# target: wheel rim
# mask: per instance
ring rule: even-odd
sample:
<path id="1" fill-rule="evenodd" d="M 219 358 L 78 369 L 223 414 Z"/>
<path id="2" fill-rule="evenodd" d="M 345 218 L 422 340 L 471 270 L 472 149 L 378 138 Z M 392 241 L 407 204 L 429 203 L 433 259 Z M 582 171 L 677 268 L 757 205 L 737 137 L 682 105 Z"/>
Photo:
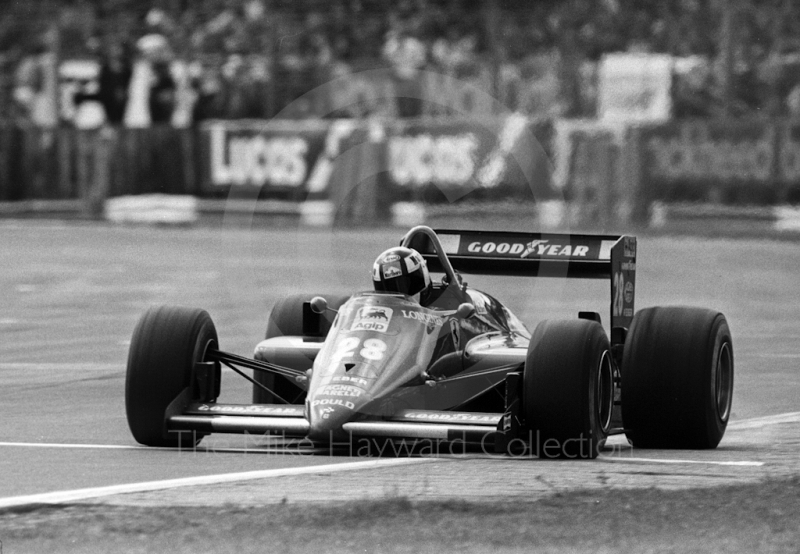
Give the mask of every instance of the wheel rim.
<path id="1" fill-rule="evenodd" d="M 730 411 L 732 398 L 733 380 L 733 363 L 729 343 L 724 341 L 718 357 L 715 379 L 715 394 L 717 414 L 721 421 L 727 421 Z"/>
<path id="2" fill-rule="evenodd" d="M 595 399 L 598 421 L 604 433 L 608 431 L 611 423 L 614 401 L 614 389 L 613 370 L 610 355 L 606 349 L 601 357 L 598 369 L 596 384 Z"/>

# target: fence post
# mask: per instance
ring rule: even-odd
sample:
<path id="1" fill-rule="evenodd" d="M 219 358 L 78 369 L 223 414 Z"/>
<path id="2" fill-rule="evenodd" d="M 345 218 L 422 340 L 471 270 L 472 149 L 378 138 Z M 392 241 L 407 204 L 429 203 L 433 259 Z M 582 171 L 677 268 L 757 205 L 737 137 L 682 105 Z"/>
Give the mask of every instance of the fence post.
<path id="1" fill-rule="evenodd" d="M 58 130 L 57 151 L 58 189 L 58 198 L 67 199 L 72 198 L 74 189 L 73 184 L 73 171 L 75 136 L 76 131 L 73 129 L 62 128 Z"/>
<path id="2" fill-rule="evenodd" d="M 105 202 L 109 195 L 110 189 L 112 156 L 111 155 L 112 147 L 115 137 L 115 133 L 113 129 L 109 127 L 103 127 L 95 132 L 93 142 L 95 147 L 93 181 L 88 202 L 89 211 L 91 216 L 95 218 L 101 218 L 103 214 Z"/>
<path id="3" fill-rule="evenodd" d="M 619 158 L 621 181 L 620 194 L 621 202 L 627 202 L 629 218 L 632 222 L 638 224 L 646 223 L 648 218 L 648 202 L 642 176 L 642 149 L 643 131 L 641 126 L 634 124 L 626 130 Z"/>

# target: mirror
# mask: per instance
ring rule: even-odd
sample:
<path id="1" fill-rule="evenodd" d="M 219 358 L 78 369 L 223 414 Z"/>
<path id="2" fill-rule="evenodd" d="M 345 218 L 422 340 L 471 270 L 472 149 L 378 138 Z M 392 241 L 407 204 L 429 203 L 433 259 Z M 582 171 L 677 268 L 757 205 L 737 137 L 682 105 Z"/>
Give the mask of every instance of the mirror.
<path id="1" fill-rule="evenodd" d="M 323 314 L 328 308 L 328 304 L 326 299 L 317 295 L 316 297 L 312 298 L 310 302 L 310 306 L 312 311 L 317 314 Z"/>
<path id="2" fill-rule="evenodd" d="M 467 319 L 471 317 L 475 314 L 475 306 L 471 303 L 466 302 L 459 305 L 455 313 L 455 316 L 461 319 Z"/>

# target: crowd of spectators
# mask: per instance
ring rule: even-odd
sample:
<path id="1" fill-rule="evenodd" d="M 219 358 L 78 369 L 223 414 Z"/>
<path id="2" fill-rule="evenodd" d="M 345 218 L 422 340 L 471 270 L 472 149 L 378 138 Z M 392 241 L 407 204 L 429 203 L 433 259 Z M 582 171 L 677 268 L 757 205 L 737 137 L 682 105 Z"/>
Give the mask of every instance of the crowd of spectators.
<path id="1" fill-rule="evenodd" d="M 210 118 L 269 118 L 291 104 L 300 110 L 312 110 L 306 103 L 291 103 L 304 92 L 335 77 L 371 67 L 391 67 L 399 80 L 410 80 L 422 68 L 460 77 L 487 66 L 501 75 L 506 67 L 522 67 L 541 55 L 562 65 L 557 72 L 563 84 L 574 78 L 580 87 L 580 67 L 598 60 L 605 52 L 630 51 L 658 52 L 700 60 L 675 82 L 675 111 L 678 116 L 744 115 L 755 113 L 771 115 L 800 114 L 800 76 L 795 75 L 796 56 L 800 54 L 800 6 L 780 0 L 597 0 L 121 0 L 44 0 L 6 4 L 0 17 L 0 118 L 34 117 L 34 96 L 45 91 L 53 58 L 95 60 L 101 69 L 96 88 L 77 92 L 77 102 L 94 99 L 102 105 L 108 121 L 144 125 L 161 122 L 184 125 Z M 734 38 L 726 58 L 721 50 L 723 10 L 735 10 Z M 578 93 L 562 111 L 566 115 L 590 115 L 590 103 L 582 104 Z M 720 88 L 728 79 L 733 95 Z"/>

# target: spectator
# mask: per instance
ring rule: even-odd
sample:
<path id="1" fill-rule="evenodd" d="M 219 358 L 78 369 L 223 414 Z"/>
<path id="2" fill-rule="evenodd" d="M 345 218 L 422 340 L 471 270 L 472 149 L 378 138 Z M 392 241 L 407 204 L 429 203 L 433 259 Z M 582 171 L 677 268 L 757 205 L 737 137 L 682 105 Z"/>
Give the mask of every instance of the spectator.
<path id="1" fill-rule="evenodd" d="M 225 117 L 223 90 L 223 84 L 217 68 L 201 66 L 197 69 L 193 86 L 197 97 L 193 107 L 193 111 L 192 118 L 194 123 L 209 119 Z"/>
<path id="2" fill-rule="evenodd" d="M 134 65 L 129 90 L 129 99 L 124 119 L 126 125 L 130 127 L 147 127 L 154 123 L 167 123 L 171 121 L 175 98 L 175 84 L 170 72 L 169 63 L 172 57 L 171 50 L 165 37 L 159 34 L 150 34 L 142 37 L 137 43 L 139 58 Z"/>
<path id="3" fill-rule="evenodd" d="M 109 124 L 117 125 L 122 123 L 128 101 L 128 92 L 132 74 L 132 67 L 130 58 L 127 48 L 124 44 L 115 41 L 110 44 L 101 64 L 99 80 L 99 100 L 105 110 L 107 120 Z"/>
<path id="4" fill-rule="evenodd" d="M 53 46 L 54 36 L 50 33 L 46 33 L 32 54 L 24 58 L 17 70 L 15 77 L 15 87 L 13 95 L 24 118 L 38 126 L 45 127 L 55 127 L 58 123 L 59 117 L 57 103 L 57 60 Z"/>
<path id="5" fill-rule="evenodd" d="M 153 77 L 150 88 L 149 95 L 149 106 L 151 121 L 154 124 L 172 123 L 172 116 L 176 102 L 176 85 L 171 73 L 169 60 L 165 59 L 159 59 L 154 61 L 152 67 Z"/>
<path id="6" fill-rule="evenodd" d="M 427 51 L 425 44 L 417 38 L 408 33 L 391 30 L 388 34 L 383 50 L 383 55 L 392 65 L 398 113 L 399 117 L 419 117 L 422 113 L 422 91 L 418 76 L 426 61 Z"/>

